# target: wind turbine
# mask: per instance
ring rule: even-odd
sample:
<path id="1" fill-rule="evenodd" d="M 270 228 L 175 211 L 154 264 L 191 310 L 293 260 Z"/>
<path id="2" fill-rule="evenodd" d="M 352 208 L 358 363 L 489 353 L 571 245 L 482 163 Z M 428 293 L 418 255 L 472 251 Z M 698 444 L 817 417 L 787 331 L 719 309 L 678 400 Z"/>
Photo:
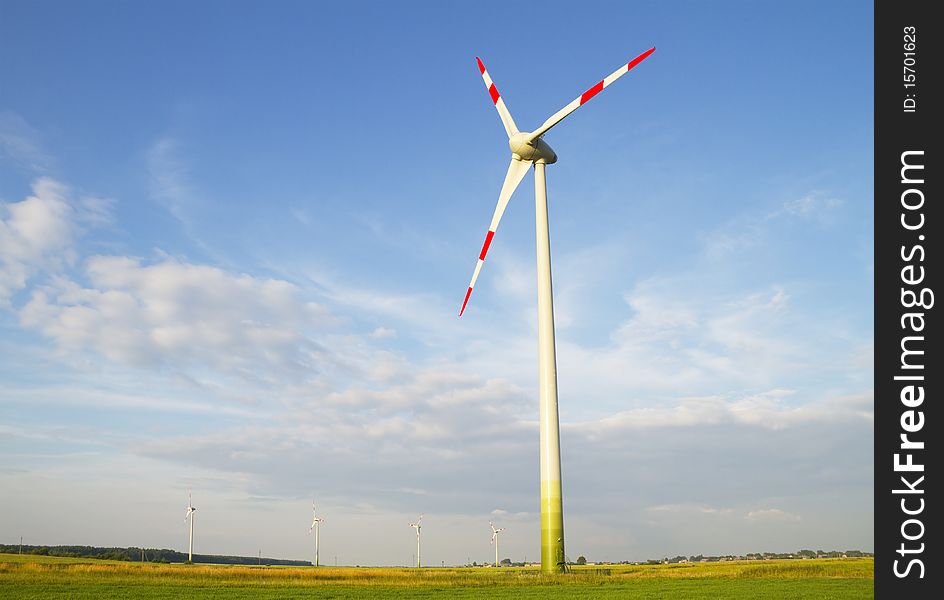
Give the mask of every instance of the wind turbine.
<path id="1" fill-rule="evenodd" d="M 185 522 L 189 521 L 189 539 L 188 562 L 192 562 L 193 550 L 193 541 L 194 515 L 196 510 L 192 503 L 192 491 L 188 491 L 188 505 Z"/>
<path id="2" fill-rule="evenodd" d="M 315 509 L 315 504 L 313 500 L 312 504 L 313 520 L 309 530 L 310 535 L 314 529 L 315 558 L 314 564 L 317 568 L 319 565 L 319 531 L 320 523 L 324 521 L 323 518 L 316 516 Z"/>
<path id="3" fill-rule="evenodd" d="M 541 570 L 548 573 L 563 572 L 565 565 L 560 467 L 559 427 L 554 323 L 545 170 L 546 165 L 557 161 L 557 155 L 542 138 L 551 128 L 656 51 L 654 47 L 644 52 L 589 88 L 582 94 L 550 117 L 532 133 L 519 130 L 480 58 L 476 58 L 481 74 L 507 134 L 512 156 L 490 225 L 459 314 L 463 314 L 501 218 L 512 195 L 529 168 L 533 165 L 535 181 L 538 313 L 540 432 L 541 506 Z"/>
<path id="4" fill-rule="evenodd" d="M 494 524 L 490 520 L 489 524 L 492 530 L 492 534 L 491 541 L 495 546 L 495 566 L 498 567 L 499 565 L 499 533 L 505 530 L 505 528 L 495 528 Z"/>
<path id="5" fill-rule="evenodd" d="M 422 513 L 416 523 L 411 523 L 410 526 L 416 529 L 417 549 L 416 555 L 417 561 L 417 568 L 421 568 L 421 556 L 420 552 L 421 548 L 421 524 L 423 517 Z"/>

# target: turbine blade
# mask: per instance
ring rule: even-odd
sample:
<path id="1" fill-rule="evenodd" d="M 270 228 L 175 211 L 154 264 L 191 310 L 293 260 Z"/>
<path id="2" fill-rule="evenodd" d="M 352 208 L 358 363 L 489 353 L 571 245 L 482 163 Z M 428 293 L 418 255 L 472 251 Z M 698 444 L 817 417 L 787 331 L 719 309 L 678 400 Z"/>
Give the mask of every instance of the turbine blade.
<path id="1" fill-rule="evenodd" d="M 525 175 L 532 162 L 512 158 L 499 197 L 497 205 L 471 280 L 459 314 L 461 318 L 469 300 L 474 286 L 482 267 L 491 242 L 503 214 L 512 195 Z"/>
<path id="2" fill-rule="evenodd" d="M 546 120 L 540 127 L 530 134 L 529 140 L 533 140 L 541 136 L 558 123 L 592 98 L 606 87 L 628 72 L 654 52 L 656 48 L 654 47 L 641 54 L 606 77 L 591 87 L 570 103 Z"/>
<path id="3" fill-rule="evenodd" d="M 479 57 L 476 57 L 477 64 L 482 75 L 483 79 L 501 119 L 509 139 L 516 133 L 518 133 L 518 129 L 511 115 L 492 80 L 489 75 L 484 64 Z"/>

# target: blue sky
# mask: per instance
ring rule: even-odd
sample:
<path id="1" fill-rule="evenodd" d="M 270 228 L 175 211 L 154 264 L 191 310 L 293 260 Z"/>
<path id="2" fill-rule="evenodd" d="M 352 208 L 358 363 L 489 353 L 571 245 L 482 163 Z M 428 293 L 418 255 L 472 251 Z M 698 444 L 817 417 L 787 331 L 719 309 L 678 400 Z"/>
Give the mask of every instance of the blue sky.
<path id="1" fill-rule="evenodd" d="M 508 164 L 508 145 L 473 58 L 481 56 L 521 129 L 533 128 L 606 74 L 653 45 L 657 52 L 545 136 L 561 159 L 547 170 L 557 324 L 567 554 L 592 560 L 811 548 L 872 549 L 872 16 L 868 3 L 680 2 L 544 3 L 540 11 L 503 5 L 248 3 L 0 2 L 0 466 L 0 531 L 5 542 L 185 547 L 186 489 L 198 508 L 196 551 L 309 558 L 309 505 L 314 495 L 325 518 L 321 554 L 351 564 L 408 564 L 413 548 L 411 521 L 424 512 L 424 556 L 432 564 L 490 560 L 488 520 L 507 528 L 501 550 L 517 560 L 539 556 L 533 178 L 527 175 L 506 212 L 465 316 L 456 317 Z"/>

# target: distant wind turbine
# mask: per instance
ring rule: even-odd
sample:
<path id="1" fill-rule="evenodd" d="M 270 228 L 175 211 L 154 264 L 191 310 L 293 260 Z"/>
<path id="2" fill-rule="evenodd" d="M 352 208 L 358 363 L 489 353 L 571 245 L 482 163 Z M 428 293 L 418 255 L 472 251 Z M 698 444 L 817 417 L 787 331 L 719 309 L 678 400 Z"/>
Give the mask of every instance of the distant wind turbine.
<path id="1" fill-rule="evenodd" d="M 314 500 L 312 503 L 313 518 L 311 526 L 309 529 L 309 535 L 314 530 L 315 559 L 314 566 L 319 566 L 319 533 L 320 523 L 324 521 L 324 519 L 316 515 Z"/>
<path id="2" fill-rule="evenodd" d="M 411 523 L 410 526 L 416 529 L 417 549 L 416 555 L 417 561 L 417 568 L 421 567 L 421 525 L 423 516 L 422 513 L 416 523 Z"/>
<path id="3" fill-rule="evenodd" d="M 489 522 L 492 532 L 491 543 L 495 544 L 495 566 L 498 567 L 499 565 L 499 533 L 505 530 L 505 528 L 496 528 L 492 522 Z"/>
<path id="4" fill-rule="evenodd" d="M 188 505 L 185 522 L 189 521 L 189 540 L 188 561 L 192 563 L 193 549 L 193 540 L 194 518 L 195 508 L 192 504 L 192 491 L 188 491 Z"/>

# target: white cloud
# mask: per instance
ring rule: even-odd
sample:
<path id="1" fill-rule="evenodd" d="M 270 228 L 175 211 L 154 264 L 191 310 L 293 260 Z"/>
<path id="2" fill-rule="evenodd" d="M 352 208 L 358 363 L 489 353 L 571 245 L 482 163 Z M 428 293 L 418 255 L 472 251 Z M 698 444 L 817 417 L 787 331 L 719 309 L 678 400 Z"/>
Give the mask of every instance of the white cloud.
<path id="1" fill-rule="evenodd" d="M 364 383 L 355 383 L 345 390 L 325 394 L 299 386 L 283 392 L 281 405 L 273 405 L 272 419 L 264 423 L 249 419 L 245 425 L 176 436 L 137 440 L 133 450 L 146 456 L 201 465 L 226 472 L 252 473 L 253 485 L 279 490 L 283 494 L 302 493 L 306 483 L 296 475 L 316 465 L 323 486 L 350 501 L 383 495 L 388 507 L 407 508 L 420 489 L 438 504 L 446 497 L 456 499 L 456 510 L 485 498 L 486 493 L 508 485 L 516 470 L 528 468 L 530 454 L 523 451 L 538 431 L 530 413 L 525 420 L 514 414 L 531 412 L 519 390 L 503 381 L 484 381 L 457 371 L 453 365 L 439 365 L 435 368 L 413 368 L 401 376 L 402 382 L 382 385 L 370 390 Z M 486 463 L 495 464 L 486 486 L 478 474 Z"/>
<path id="2" fill-rule="evenodd" d="M 22 201 L 0 205 L 0 305 L 9 304 L 14 294 L 27 287 L 31 279 L 40 279 L 47 274 L 59 272 L 76 261 L 78 255 L 74 247 L 77 239 L 85 229 L 109 224 L 112 220 L 113 200 L 87 195 L 76 198 L 67 186 L 51 178 L 43 177 L 35 180 L 32 185 L 33 193 Z"/>
<path id="3" fill-rule="evenodd" d="M 140 411 L 154 413 L 168 413 L 176 415 L 210 415 L 218 417 L 240 417 L 256 420 L 268 420 L 272 415 L 261 410 L 252 410 L 245 407 L 222 404 L 214 398 L 188 398 L 165 392 L 157 392 L 136 387 L 131 391 L 121 391 L 99 388 L 84 387 L 73 384 L 69 385 L 48 385 L 38 389 L 34 388 L 6 386 L 0 393 L 0 401 L 8 405 L 20 404 L 25 407 L 54 407 L 60 410 L 64 409 L 116 411 Z M 94 438 L 101 442 L 101 433 L 95 433 Z"/>
<path id="4" fill-rule="evenodd" d="M 843 205 L 843 201 L 837 198 L 826 196 L 820 193 L 810 193 L 800 198 L 784 202 L 780 211 L 771 214 L 768 218 L 771 219 L 782 215 L 786 215 L 803 218 L 826 218 L 827 214 Z"/>
<path id="5" fill-rule="evenodd" d="M 80 224 L 86 225 L 92 227 L 98 227 L 110 225 L 114 222 L 114 208 L 115 202 L 113 199 L 96 196 L 84 195 L 79 197 L 77 202 L 78 210 L 76 216 Z"/>
<path id="6" fill-rule="evenodd" d="M 612 406 L 652 405 L 655 398 L 684 396 L 789 385 L 796 373 L 814 363 L 812 358 L 819 350 L 797 342 L 797 317 L 790 308 L 789 295 L 783 287 L 773 286 L 762 291 L 734 294 L 702 288 L 684 278 L 661 278 L 642 282 L 626 294 L 626 301 L 633 314 L 613 331 L 607 344 L 588 346 L 562 335 L 558 338 L 559 372 L 562 384 L 572 396 L 578 389 L 581 397 L 608 398 Z"/>
<path id="7" fill-rule="evenodd" d="M 750 521 L 759 522 L 798 522 L 802 520 L 800 516 L 786 512 L 777 508 L 768 508 L 748 512 L 745 518 Z"/>
<path id="8" fill-rule="evenodd" d="M 179 220 L 186 223 L 184 210 L 192 195 L 188 182 L 188 170 L 184 163 L 179 159 L 179 144 L 174 138 L 164 137 L 155 142 L 147 152 L 147 164 L 150 177 L 150 190 L 152 198 L 162 204 Z"/>
<path id="9" fill-rule="evenodd" d="M 746 510 L 742 508 L 687 504 L 667 504 L 647 507 L 645 510 L 652 516 L 669 516 L 673 518 L 678 518 L 684 516 L 690 518 L 712 518 L 740 519 L 758 523 L 764 522 L 771 523 L 795 523 L 803 520 L 801 516 L 776 508 L 758 508 Z"/>
<path id="10" fill-rule="evenodd" d="M 117 256 L 93 256 L 85 262 L 85 274 L 90 284 L 87 288 L 65 278 L 58 278 L 36 290 L 19 312 L 23 325 L 40 331 L 66 353 L 92 350 L 118 363 L 155 368 L 168 364 L 209 366 L 222 372 L 267 380 L 317 367 L 324 350 L 304 333 L 324 326 L 330 319 L 325 307 L 302 299 L 298 288 L 284 281 L 229 273 L 218 268 L 193 264 L 166 258 L 154 264 L 143 264 L 139 259 Z"/>
<path id="11" fill-rule="evenodd" d="M 703 241 L 706 255 L 712 259 L 722 259 L 736 253 L 745 251 L 764 242 L 775 228 L 793 220 L 821 225 L 828 225 L 832 223 L 839 208 L 845 203 L 841 200 L 819 191 L 812 191 L 802 196 L 782 202 L 779 206 L 763 215 L 749 215 L 736 218 L 714 231 L 704 236 Z"/>
<path id="12" fill-rule="evenodd" d="M 798 406 L 787 401 L 794 392 L 790 390 L 773 389 L 766 392 L 735 398 L 720 397 L 680 398 L 675 406 L 639 408 L 621 412 L 595 420 L 562 425 L 568 430 L 596 439 L 602 437 L 618 437 L 631 434 L 633 430 L 661 428 L 693 428 L 725 424 L 736 424 L 754 426 L 773 430 L 819 423 L 836 423 L 860 420 L 871 422 L 873 418 L 873 399 L 871 391 L 849 396 L 829 397 Z"/>
<path id="13" fill-rule="evenodd" d="M 49 178 L 40 178 L 33 183 L 33 194 L 20 202 L 0 205 L 0 305 L 8 303 L 16 292 L 26 287 L 28 280 L 42 270 L 56 270 L 76 259 L 72 246 L 76 228 L 75 223 L 76 211 L 68 200 L 69 190 L 65 186 Z"/>
<path id="14" fill-rule="evenodd" d="M 15 164 L 29 171 L 40 173 L 47 171 L 53 160 L 43 148 L 40 133 L 30 126 L 28 122 L 19 115 L 10 111 L 0 111 L 0 159 L 10 160 Z"/>
<path id="15" fill-rule="evenodd" d="M 731 508 L 720 508 L 704 505 L 678 504 L 666 504 L 647 507 L 645 510 L 650 513 L 672 515 L 686 514 L 703 515 L 710 515 L 729 516 L 734 514 L 735 510 Z"/>

